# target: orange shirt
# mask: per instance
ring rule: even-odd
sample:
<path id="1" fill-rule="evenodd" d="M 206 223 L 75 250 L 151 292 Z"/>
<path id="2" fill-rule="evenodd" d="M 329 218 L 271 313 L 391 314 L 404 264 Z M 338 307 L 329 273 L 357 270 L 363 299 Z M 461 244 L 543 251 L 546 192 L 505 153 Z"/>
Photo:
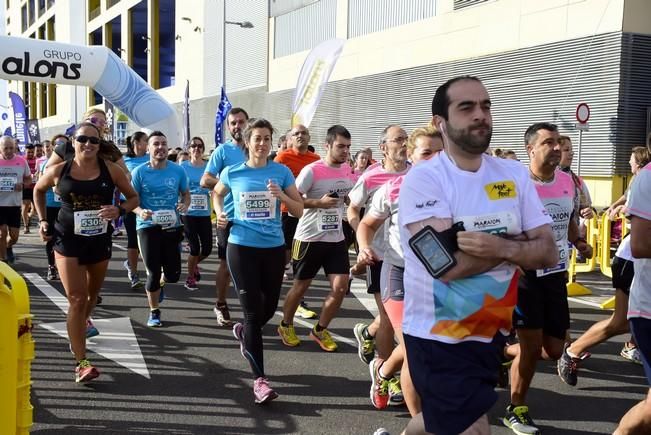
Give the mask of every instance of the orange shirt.
<path id="1" fill-rule="evenodd" d="M 273 161 L 283 164 L 288 167 L 294 176 L 296 178 L 303 168 L 312 162 L 320 160 L 320 156 L 318 154 L 308 151 L 304 155 L 292 148 L 279 152 Z M 284 203 L 281 203 L 281 211 L 286 214 L 288 211 Z"/>

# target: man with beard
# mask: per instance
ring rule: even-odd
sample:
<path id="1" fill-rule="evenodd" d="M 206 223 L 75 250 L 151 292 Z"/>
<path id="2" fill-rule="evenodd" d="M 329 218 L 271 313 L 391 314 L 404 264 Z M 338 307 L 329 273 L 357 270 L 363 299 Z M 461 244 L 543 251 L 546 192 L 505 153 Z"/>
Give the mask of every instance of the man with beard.
<path id="1" fill-rule="evenodd" d="M 294 330 L 293 319 L 300 302 L 315 276 L 322 267 L 330 283 L 331 290 L 324 300 L 319 319 L 308 335 L 325 351 L 332 352 L 337 349 L 337 345 L 326 328 L 335 316 L 348 289 L 349 257 L 342 226 L 345 200 L 352 186 L 350 175 L 350 168 L 347 164 L 351 142 L 351 136 L 347 129 L 340 125 L 334 125 L 328 129 L 326 136 L 326 155 L 323 159 L 310 164 L 303 168 L 296 180 L 297 189 L 303 196 L 305 210 L 297 226 L 293 244 L 292 257 L 295 272 L 293 285 L 287 294 L 283 307 L 283 319 L 278 328 L 278 332 L 284 344 L 291 347 L 299 346 L 300 342 Z"/>
<path id="2" fill-rule="evenodd" d="M 232 140 L 223 144 L 216 144 L 217 148 L 213 151 L 200 182 L 200 186 L 212 190 L 217 185 L 219 174 L 227 167 L 246 161 L 244 150 L 245 146 L 242 134 L 249 118 L 248 114 L 243 108 L 232 108 L 227 117 L 227 127 Z M 232 322 L 226 300 L 226 295 L 230 278 L 226 258 L 227 241 L 229 236 L 233 220 L 234 206 L 232 194 L 228 193 L 224 201 L 224 210 L 228 216 L 229 224 L 224 228 L 216 228 L 217 249 L 220 262 L 216 274 L 216 290 L 217 296 L 215 305 L 213 309 L 216 317 L 218 326 L 231 326 Z M 195 281 L 200 281 L 200 275 L 195 271 Z"/>
<path id="3" fill-rule="evenodd" d="M 530 158 L 529 173 L 539 196 L 553 222 L 552 227 L 559 256 L 559 263 L 551 268 L 533 270 L 526 268 L 518 283 L 518 297 L 514 320 L 519 342 L 506 348 L 505 353 L 514 359 L 511 368 L 511 402 L 507 408 L 503 423 L 517 434 L 538 434 L 539 430 L 531 418 L 525 402 L 526 395 L 535 372 L 537 360 L 541 358 L 555 360 L 562 356 L 566 334 L 570 324 L 569 308 L 567 300 L 566 272 L 570 257 L 568 240 L 587 258 L 592 257 L 592 249 L 579 234 L 578 224 L 573 217 L 575 209 L 575 195 L 574 182 L 569 175 L 557 168 L 561 158 L 561 143 L 556 125 L 548 123 L 535 123 L 527 129 L 524 136 L 526 148 Z"/>
<path id="4" fill-rule="evenodd" d="M 512 324 L 512 313 L 517 297 L 517 268 L 534 269 L 555 266 L 558 262 L 558 255 L 548 217 L 525 168 L 518 162 L 483 155 L 489 145 L 492 132 L 491 100 L 481 81 L 477 77 L 461 76 L 450 80 L 438 88 L 432 102 L 433 122 L 444 137 L 445 150 L 430 160 L 411 169 L 405 177 L 399 196 L 398 222 L 405 262 L 404 283 L 405 288 L 403 330 L 410 372 L 422 402 L 422 412 L 409 423 L 405 433 L 467 434 L 488 434 L 490 430 L 486 413 L 497 400 L 495 388 L 501 354 Z"/>

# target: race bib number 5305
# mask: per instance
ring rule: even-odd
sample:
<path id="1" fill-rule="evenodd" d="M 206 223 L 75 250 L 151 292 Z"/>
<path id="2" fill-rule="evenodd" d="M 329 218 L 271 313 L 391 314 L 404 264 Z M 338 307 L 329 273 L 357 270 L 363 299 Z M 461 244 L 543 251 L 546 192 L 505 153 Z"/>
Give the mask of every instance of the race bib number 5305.
<path id="1" fill-rule="evenodd" d="M 84 211 L 78 211 L 74 213 L 74 234 L 84 236 L 93 236 L 106 233 L 108 226 L 108 222 L 98 216 L 100 210 L 86 210 Z"/>

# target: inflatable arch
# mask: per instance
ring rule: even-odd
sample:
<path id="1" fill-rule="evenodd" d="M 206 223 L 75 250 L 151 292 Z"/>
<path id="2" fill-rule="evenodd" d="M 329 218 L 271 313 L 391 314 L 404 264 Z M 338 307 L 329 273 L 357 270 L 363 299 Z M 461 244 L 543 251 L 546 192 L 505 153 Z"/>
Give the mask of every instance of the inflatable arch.
<path id="1" fill-rule="evenodd" d="M 81 46 L 24 38 L 0 36 L 0 75 L 2 79 L 72 85 L 91 87 L 124 113 L 140 127 L 151 131 L 159 130 L 165 133 L 172 144 L 180 141 L 178 122 L 174 108 L 154 90 L 136 73 L 108 48 L 103 46 Z"/>

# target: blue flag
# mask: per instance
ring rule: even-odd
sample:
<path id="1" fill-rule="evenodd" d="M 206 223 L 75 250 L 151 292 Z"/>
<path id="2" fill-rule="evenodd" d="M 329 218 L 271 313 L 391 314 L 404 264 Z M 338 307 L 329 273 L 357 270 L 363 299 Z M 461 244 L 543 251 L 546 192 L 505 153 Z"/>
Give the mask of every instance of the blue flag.
<path id="1" fill-rule="evenodd" d="M 72 124 L 71 126 L 66 129 L 64 134 L 67 136 L 72 136 L 74 133 L 76 128 L 75 124 Z"/>
<path id="2" fill-rule="evenodd" d="M 12 131 L 11 127 L 7 127 L 4 132 L 3 135 L 10 136 L 12 136 Z"/>
<path id="3" fill-rule="evenodd" d="M 9 92 L 9 95 L 14 113 L 14 118 L 15 136 L 18 141 L 19 151 L 24 154 L 25 149 L 25 145 L 29 140 L 29 136 L 27 128 L 27 120 L 26 108 L 23 99 L 17 94 L 13 92 Z"/>
<path id="4" fill-rule="evenodd" d="M 190 81 L 186 80 L 186 85 L 183 104 L 182 108 L 183 128 L 183 149 L 187 150 L 188 144 L 190 141 L 190 130 L 189 107 L 189 82 Z"/>
<path id="5" fill-rule="evenodd" d="M 222 85 L 221 92 L 221 96 L 216 115 L 215 124 L 215 145 L 216 147 L 223 143 L 223 124 L 228 114 L 232 107 L 232 105 L 228 99 L 223 86 Z"/>

